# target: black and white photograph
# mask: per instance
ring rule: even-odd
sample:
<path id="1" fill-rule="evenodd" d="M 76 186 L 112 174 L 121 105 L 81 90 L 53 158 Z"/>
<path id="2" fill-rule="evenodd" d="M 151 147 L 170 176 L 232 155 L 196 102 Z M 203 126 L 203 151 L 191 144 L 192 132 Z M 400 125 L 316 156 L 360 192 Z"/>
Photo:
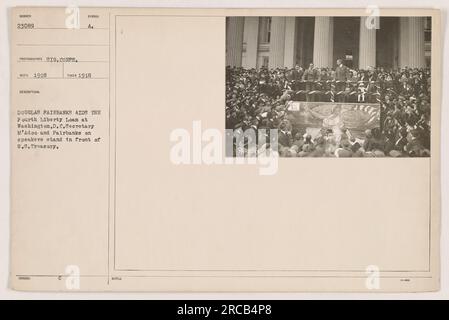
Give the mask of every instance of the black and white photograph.
<path id="1" fill-rule="evenodd" d="M 318 16 L 312 17 L 276 16 L 226 17 L 226 129 L 235 132 L 227 138 L 233 140 L 233 156 L 250 154 L 254 148 L 270 149 L 275 147 L 280 157 L 430 157 L 431 71 L 431 17 L 412 16 L 408 17 L 379 16 L 345 17 Z M 277 129 L 277 139 L 269 138 L 258 143 L 247 134 L 243 140 L 235 137 L 248 130 L 258 132 L 272 132 Z"/>

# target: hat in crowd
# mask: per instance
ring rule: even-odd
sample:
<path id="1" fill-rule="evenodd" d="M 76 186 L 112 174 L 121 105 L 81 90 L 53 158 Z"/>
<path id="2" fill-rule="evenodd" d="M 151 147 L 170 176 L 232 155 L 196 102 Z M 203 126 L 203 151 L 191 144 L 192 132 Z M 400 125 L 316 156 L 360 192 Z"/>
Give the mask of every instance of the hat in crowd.
<path id="1" fill-rule="evenodd" d="M 312 146 L 308 144 L 304 144 L 302 147 L 302 151 L 307 152 L 307 153 L 311 151 L 312 151 Z"/>
<path id="2" fill-rule="evenodd" d="M 368 138 L 372 136 L 372 131 L 370 129 L 366 129 L 368 130 L 365 130 L 365 136 Z"/>
<path id="3" fill-rule="evenodd" d="M 339 149 L 336 149 L 335 153 L 336 157 L 343 158 L 352 157 L 352 152 L 348 150 L 341 148 L 337 148 Z"/>
<path id="4" fill-rule="evenodd" d="M 374 150 L 373 152 L 375 157 L 385 157 L 385 153 L 383 151 L 379 150 Z"/>
<path id="5" fill-rule="evenodd" d="M 340 145 L 341 143 L 342 148 L 346 149 L 350 149 L 351 147 L 351 145 L 349 141 L 345 139 L 346 140 L 341 140 Z"/>
<path id="6" fill-rule="evenodd" d="M 351 147 L 351 150 L 354 152 L 356 152 L 361 149 L 362 146 L 361 146 L 359 142 L 355 142 Z M 362 153 L 363 155 L 363 152 Z"/>
<path id="7" fill-rule="evenodd" d="M 317 146 L 315 150 L 312 152 L 312 156 L 315 157 L 320 157 L 324 156 L 325 152 L 324 148 L 321 146 Z"/>
<path id="8" fill-rule="evenodd" d="M 391 157 L 400 157 L 402 156 L 402 152 L 401 152 L 397 150 L 391 150 L 389 154 Z"/>
<path id="9" fill-rule="evenodd" d="M 299 150 L 299 146 L 297 145 L 293 145 L 290 149 L 291 152 L 297 153 Z"/>
<path id="10" fill-rule="evenodd" d="M 364 153 L 364 157 L 375 157 L 375 154 L 373 152 L 369 151 Z"/>
<path id="11" fill-rule="evenodd" d="M 354 151 L 353 156 L 354 157 L 363 157 L 365 156 L 365 152 L 364 152 L 363 148 L 359 148 L 358 150 Z"/>

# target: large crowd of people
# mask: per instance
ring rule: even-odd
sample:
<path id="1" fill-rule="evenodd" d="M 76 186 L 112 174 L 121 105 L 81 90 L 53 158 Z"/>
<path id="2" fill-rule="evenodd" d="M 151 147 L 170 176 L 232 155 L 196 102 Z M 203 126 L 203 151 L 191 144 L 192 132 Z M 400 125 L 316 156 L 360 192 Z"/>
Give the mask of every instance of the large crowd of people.
<path id="1" fill-rule="evenodd" d="M 324 68 L 316 68 L 312 63 L 306 68 L 297 65 L 292 69 L 282 68 L 270 69 L 266 68 L 248 69 L 237 67 L 226 67 L 226 128 L 243 131 L 250 129 L 278 129 L 278 151 L 281 157 L 421 157 L 430 156 L 430 70 L 414 68 L 395 69 L 387 70 L 381 67 L 364 70 L 354 70 L 344 66 L 341 60 L 337 60 L 336 69 Z M 288 116 L 287 107 L 290 100 L 317 102 L 380 103 L 380 116 L 379 127 L 365 130 L 362 139 L 356 139 L 351 131 L 342 126 L 338 128 L 321 128 L 320 132 L 312 137 L 304 129 L 293 126 Z M 263 148 L 270 148 L 269 143 Z M 244 147 L 235 145 L 236 149 Z"/>

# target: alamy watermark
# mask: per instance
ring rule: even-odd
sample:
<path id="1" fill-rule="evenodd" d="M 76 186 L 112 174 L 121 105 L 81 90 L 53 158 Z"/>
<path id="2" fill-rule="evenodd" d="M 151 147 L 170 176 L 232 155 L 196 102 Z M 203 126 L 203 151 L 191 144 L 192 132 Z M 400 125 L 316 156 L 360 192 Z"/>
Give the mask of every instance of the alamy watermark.
<path id="1" fill-rule="evenodd" d="M 79 266 L 75 265 L 67 265 L 65 269 L 65 273 L 67 276 L 65 280 L 65 283 L 66 289 L 71 290 L 79 290 L 80 288 L 80 270 Z"/>
<path id="2" fill-rule="evenodd" d="M 169 141 L 173 143 L 170 150 L 170 159 L 173 164 L 178 165 L 196 165 L 200 164 L 213 165 L 239 165 L 244 164 L 259 165 L 259 175 L 272 175 L 278 172 L 278 129 L 261 129 L 249 128 L 245 130 L 238 129 L 234 130 L 230 129 L 225 129 L 225 136 L 220 130 L 213 128 L 203 130 L 200 120 L 192 122 L 192 131 L 182 128 L 174 129 L 170 134 Z"/>
<path id="3" fill-rule="evenodd" d="M 370 15 L 366 17 L 365 23 L 365 27 L 368 29 L 379 29 L 380 27 L 380 8 L 376 5 L 368 5 L 365 12 Z"/>
<path id="4" fill-rule="evenodd" d="M 372 290 L 379 290 L 380 288 L 380 268 L 376 265 L 370 265 L 366 267 L 365 272 L 367 276 L 365 280 L 365 285 L 367 289 Z"/>

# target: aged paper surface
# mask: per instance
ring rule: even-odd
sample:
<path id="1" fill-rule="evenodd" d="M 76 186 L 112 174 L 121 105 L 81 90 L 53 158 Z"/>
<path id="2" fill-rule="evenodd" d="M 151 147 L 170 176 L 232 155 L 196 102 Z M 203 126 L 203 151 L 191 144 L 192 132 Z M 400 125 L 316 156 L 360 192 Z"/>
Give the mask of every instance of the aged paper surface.
<path id="1" fill-rule="evenodd" d="M 431 77 L 430 156 L 405 146 L 406 157 L 380 156 L 340 159 L 321 156 L 286 158 L 284 148 L 276 162 L 276 172 L 262 174 L 272 163 L 257 161 L 240 164 L 222 161 L 207 162 L 204 147 L 215 136 L 208 129 L 217 129 L 224 137 L 229 99 L 238 98 L 226 93 L 228 65 L 249 64 L 250 42 L 245 38 L 245 56 L 231 44 L 237 42 L 227 17 L 271 17 L 270 50 L 275 50 L 277 17 L 309 17 L 319 21 L 323 17 L 365 17 L 365 10 L 299 10 L 225 9 L 30 8 L 11 8 L 11 72 L 12 232 L 10 286 L 16 290 L 147 291 L 330 291 L 407 292 L 439 290 L 440 152 L 440 92 L 441 78 L 440 16 L 437 10 L 380 10 L 381 17 L 430 17 L 431 37 L 426 49 Z M 174 147 L 183 133 L 187 133 L 190 152 L 177 162 Z M 277 56 L 271 53 L 265 61 L 262 46 L 255 68 L 272 67 Z M 362 95 L 355 102 L 331 100 L 326 103 L 347 103 L 337 110 L 356 110 Z M 288 64 L 288 43 L 284 40 L 283 64 Z M 325 57 L 310 54 L 315 63 L 325 63 Z M 349 64 L 353 54 L 347 52 L 345 63 Z M 336 123 L 337 116 L 322 123 Z M 298 105 L 315 106 L 308 100 Z M 329 88 L 330 95 L 339 93 Z"/>

